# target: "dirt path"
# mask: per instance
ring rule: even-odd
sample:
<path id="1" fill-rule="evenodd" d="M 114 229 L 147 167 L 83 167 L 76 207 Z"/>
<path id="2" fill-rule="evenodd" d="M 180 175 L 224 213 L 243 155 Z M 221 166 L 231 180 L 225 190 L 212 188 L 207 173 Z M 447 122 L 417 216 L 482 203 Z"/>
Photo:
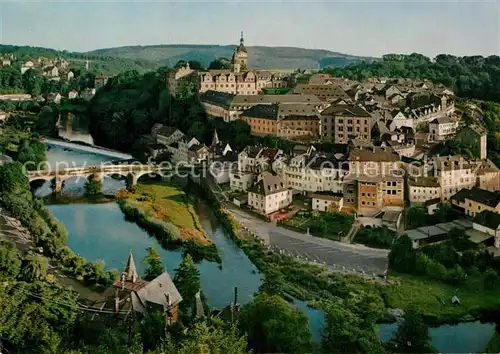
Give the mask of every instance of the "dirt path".
<path id="1" fill-rule="evenodd" d="M 23 255 L 26 253 L 34 246 L 32 238 L 30 234 L 21 224 L 18 220 L 14 218 L 4 209 L 0 207 L 0 239 L 8 240 L 15 243 Z"/>

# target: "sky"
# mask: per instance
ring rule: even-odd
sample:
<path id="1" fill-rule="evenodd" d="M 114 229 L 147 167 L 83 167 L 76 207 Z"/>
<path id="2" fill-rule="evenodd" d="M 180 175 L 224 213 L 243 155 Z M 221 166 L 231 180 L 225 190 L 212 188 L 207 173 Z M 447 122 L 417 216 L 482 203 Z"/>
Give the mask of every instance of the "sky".
<path id="1" fill-rule="evenodd" d="M 244 2 L 235 0 L 215 1 L 92 1 L 47 1 L 0 0 L 0 44 L 11 44 L 41 46 L 72 51 L 87 51 L 95 49 L 132 45 L 173 44 L 238 44 L 240 31 L 244 31 L 246 45 L 285 46 L 330 50 L 355 55 L 380 56 L 386 53 L 408 53 L 417 52 L 432 57 L 440 53 L 459 55 L 500 55 L 500 0 L 456 1 L 411 1 L 407 0 L 391 1 L 330 1 L 258 1 L 248 0 Z"/>

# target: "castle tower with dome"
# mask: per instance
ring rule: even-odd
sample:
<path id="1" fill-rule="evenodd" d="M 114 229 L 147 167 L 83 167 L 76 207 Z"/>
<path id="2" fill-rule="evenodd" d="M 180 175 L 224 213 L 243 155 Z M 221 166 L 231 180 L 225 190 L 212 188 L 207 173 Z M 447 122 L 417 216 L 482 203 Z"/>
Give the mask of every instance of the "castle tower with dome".
<path id="1" fill-rule="evenodd" d="M 232 59 L 233 71 L 239 73 L 239 72 L 243 72 L 248 70 L 248 53 L 246 48 L 244 45 L 244 41 L 243 32 L 241 32 L 240 43 L 239 45 L 234 52 L 233 55 Z"/>

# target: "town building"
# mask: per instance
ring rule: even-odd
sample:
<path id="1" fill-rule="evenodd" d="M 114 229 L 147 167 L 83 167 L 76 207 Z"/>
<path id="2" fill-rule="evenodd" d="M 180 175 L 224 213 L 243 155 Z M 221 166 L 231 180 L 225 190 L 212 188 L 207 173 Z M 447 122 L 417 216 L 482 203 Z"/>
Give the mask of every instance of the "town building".
<path id="1" fill-rule="evenodd" d="M 165 126 L 161 124 L 157 123 L 152 127 L 151 134 L 154 139 L 156 139 L 157 143 L 167 146 L 180 140 L 185 137 L 185 134 L 175 127 Z"/>
<path id="2" fill-rule="evenodd" d="M 466 126 L 457 133 L 456 139 L 462 142 L 466 146 L 472 146 L 476 147 L 479 154 L 479 158 L 483 160 L 487 158 L 487 137 L 488 131 L 484 127 L 474 124 Z"/>
<path id="3" fill-rule="evenodd" d="M 389 148 L 375 147 L 371 148 L 354 148 L 348 153 L 349 174 L 355 176 L 361 175 L 378 176 L 384 177 L 394 175 L 398 177 L 402 175 L 403 171 L 401 170 L 402 164 L 400 157 Z"/>
<path id="4" fill-rule="evenodd" d="M 352 99 L 350 97 L 340 86 L 329 84 L 297 84 L 288 94 L 303 94 L 314 95 L 323 101 L 332 102 L 340 100 L 344 100 L 346 102 L 352 103 Z"/>
<path id="5" fill-rule="evenodd" d="M 130 253 L 125 270 L 121 275 L 120 279 L 113 284 L 114 294 L 114 303 L 113 305 L 115 313 L 136 312 L 146 316 L 148 312 L 155 312 L 160 311 L 163 315 L 167 325 L 175 323 L 178 319 L 178 307 L 182 299 L 169 274 L 165 272 L 149 282 L 144 280 L 139 277 L 132 254 Z"/>
<path id="6" fill-rule="evenodd" d="M 292 191 L 288 189 L 281 179 L 277 176 L 266 171 L 266 172 L 261 173 L 256 182 L 248 191 L 248 204 L 251 208 L 264 215 L 268 215 L 288 206 L 292 203 Z"/>
<path id="7" fill-rule="evenodd" d="M 231 61 L 231 68 L 227 69 L 223 69 L 200 71 L 195 71 L 186 66 L 182 67 L 175 71 L 167 74 L 167 86 L 171 94 L 175 96 L 182 84 L 188 80 L 194 83 L 197 90 L 200 94 L 209 91 L 215 91 L 233 94 L 244 95 L 254 95 L 261 94 L 263 88 L 285 88 L 290 86 L 290 77 L 277 73 L 272 73 L 268 71 L 256 70 L 249 69 L 249 53 L 244 43 L 243 32 L 240 38 L 240 42 L 233 53 Z"/>
<path id="8" fill-rule="evenodd" d="M 355 211 L 360 215 L 367 216 L 373 216 L 379 212 L 384 208 L 389 207 L 396 207 L 401 210 L 404 206 L 404 181 L 403 177 L 391 176 L 386 176 L 382 178 L 382 176 L 359 175 L 359 176 L 349 175 L 344 178 L 344 206 Z"/>
<path id="9" fill-rule="evenodd" d="M 229 172 L 230 186 L 231 190 L 236 191 L 242 191 L 246 192 L 253 184 L 255 179 L 255 175 L 253 172 L 249 171 L 240 170 L 236 169 Z"/>
<path id="10" fill-rule="evenodd" d="M 221 118 L 226 122 L 238 120 L 243 112 L 255 106 L 260 105 L 287 104 L 302 104 L 311 105 L 319 111 L 324 108 L 325 102 L 312 95 L 237 95 L 229 93 L 212 91 L 206 91 L 200 95 L 200 101 L 204 108 L 209 118 Z"/>
<path id="11" fill-rule="evenodd" d="M 418 176 L 414 177 L 408 178 L 408 194 L 410 203 L 420 203 L 422 204 L 428 201 L 433 200 L 437 198 L 441 201 L 441 187 L 437 178 L 436 177 Z"/>
<path id="12" fill-rule="evenodd" d="M 484 210 L 475 216 L 473 220 L 473 228 L 472 233 L 465 232 L 469 237 L 474 238 L 481 237 L 480 240 L 484 242 L 489 239 L 493 239 L 493 244 L 495 248 L 500 248 L 500 214 L 489 210 Z M 476 234 L 480 233 L 480 235 Z"/>
<path id="13" fill-rule="evenodd" d="M 249 171 L 257 174 L 267 170 L 271 167 L 274 160 L 275 160 L 283 154 L 282 150 L 275 148 L 263 148 L 259 146 L 246 146 L 238 155 L 238 171 Z"/>
<path id="14" fill-rule="evenodd" d="M 252 107 L 241 114 L 241 119 L 245 121 L 250 125 L 252 134 L 262 136 L 267 135 L 276 136 L 288 139 L 299 138 L 320 138 L 321 123 L 320 116 L 318 111 L 313 104 L 295 104 L 283 103 L 281 104 L 260 104 Z"/>
<path id="15" fill-rule="evenodd" d="M 500 190 L 500 170 L 489 158 L 484 160 L 477 160 L 472 162 L 476 165 L 475 169 L 474 169 L 476 177 L 476 186 L 486 190 L 495 191 Z"/>
<path id="16" fill-rule="evenodd" d="M 467 161 L 462 156 L 457 155 L 453 156 L 435 156 L 433 159 L 434 174 L 437 178 L 441 187 L 441 200 L 447 200 L 456 193 L 463 188 L 470 189 L 475 185 L 476 181 L 474 170 L 474 165 Z"/>
<path id="17" fill-rule="evenodd" d="M 341 211 L 343 206 L 343 197 L 341 193 L 318 192 L 312 195 L 312 210 L 325 212 L 330 211 Z"/>
<path id="18" fill-rule="evenodd" d="M 336 143 L 341 144 L 346 144 L 351 138 L 358 138 L 366 140 L 371 140 L 371 130 L 373 123 L 372 116 L 362 107 L 354 105 L 331 105 L 321 112 L 322 124 L 322 138 L 328 140 L 332 140 Z"/>
<path id="19" fill-rule="evenodd" d="M 58 104 L 59 104 L 62 98 L 61 94 L 59 93 L 49 93 L 47 96 L 47 100 L 48 102 L 52 102 Z"/>
<path id="20" fill-rule="evenodd" d="M 35 68 L 35 65 L 33 61 L 29 60 L 25 62 L 24 62 L 21 67 L 21 74 L 23 74 L 27 71 Z"/>
<path id="21" fill-rule="evenodd" d="M 111 76 L 103 75 L 96 75 L 94 81 L 94 87 L 96 90 L 105 85 L 109 79 L 110 77 Z"/>
<path id="22" fill-rule="evenodd" d="M 48 79 L 54 81 L 58 81 L 60 80 L 59 73 L 59 68 L 58 70 L 57 66 L 48 66 L 43 68 L 42 69 L 42 75 Z"/>
<path id="23" fill-rule="evenodd" d="M 308 152 L 294 157 L 288 160 L 282 162 L 282 166 L 274 167 L 275 171 L 279 174 L 286 185 L 296 191 L 305 193 L 324 192 L 342 193 L 343 185 L 342 180 L 347 171 L 347 164 L 344 164 L 334 156 L 328 156 L 310 149 Z"/>
<path id="24" fill-rule="evenodd" d="M 443 117 L 437 118 L 429 123 L 429 131 L 431 135 L 431 139 L 437 141 L 446 140 L 451 136 L 455 134 L 458 127 L 458 120 L 453 119 L 450 117 L 445 116 Z"/>
<path id="25" fill-rule="evenodd" d="M 500 192 L 498 191 L 493 192 L 475 187 L 469 189 L 462 189 L 450 198 L 450 203 L 465 213 L 465 214 L 473 217 L 485 210 L 488 210 L 493 212 L 500 213 Z"/>
<path id="26" fill-rule="evenodd" d="M 198 87 L 199 83 L 198 76 L 198 72 L 190 67 L 189 63 L 184 64 L 176 70 L 168 72 L 166 81 L 169 95 L 174 97 L 178 95 L 182 87 L 191 84 L 195 87 L 197 93 L 199 89 Z"/>
<path id="27" fill-rule="evenodd" d="M 190 164 L 195 164 L 199 163 L 208 159 L 208 148 L 202 144 L 195 138 L 191 138 L 184 136 L 176 141 L 168 145 L 167 144 L 167 149 L 172 155 L 171 159 L 173 163 L 177 163 L 182 162 Z"/>

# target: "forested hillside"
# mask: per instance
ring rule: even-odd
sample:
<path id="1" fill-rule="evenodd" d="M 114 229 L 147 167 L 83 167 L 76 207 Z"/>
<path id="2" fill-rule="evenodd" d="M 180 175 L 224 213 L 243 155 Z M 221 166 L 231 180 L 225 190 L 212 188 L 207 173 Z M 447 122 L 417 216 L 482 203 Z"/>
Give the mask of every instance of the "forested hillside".
<path id="1" fill-rule="evenodd" d="M 371 60 L 374 58 L 359 57 L 326 50 L 298 48 L 292 47 L 281 47 L 247 46 L 249 57 L 249 66 L 253 68 L 274 69 L 295 69 L 300 68 L 317 69 L 329 66 L 343 66 L 363 60 Z M 200 62 L 204 67 L 208 67 L 209 63 L 215 59 L 221 57 L 231 58 L 233 52 L 236 46 L 232 45 L 155 45 L 153 46 L 131 46 L 102 49 L 89 52 L 88 54 L 92 56 L 104 56 L 146 60 L 159 63 L 162 65 L 174 66 L 179 60 L 195 60 Z"/>

